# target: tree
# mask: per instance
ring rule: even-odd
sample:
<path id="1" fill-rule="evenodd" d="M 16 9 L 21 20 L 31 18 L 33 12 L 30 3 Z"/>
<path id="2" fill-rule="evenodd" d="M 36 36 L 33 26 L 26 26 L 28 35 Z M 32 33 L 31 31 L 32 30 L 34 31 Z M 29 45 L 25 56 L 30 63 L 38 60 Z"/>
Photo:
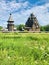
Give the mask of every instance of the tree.
<path id="1" fill-rule="evenodd" d="M 42 31 L 49 31 L 49 25 L 44 25 L 46 26 L 41 26 L 40 29 Z"/>
<path id="2" fill-rule="evenodd" d="M 45 31 L 45 26 L 41 26 L 40 29 L 41 31 Z"/>
<path id="3" fill-rule="evenodd" d="M 45 30 L 48 31 L 49 31 L 49 25 L 46 25 Z"/>
<path id="4" fill-rule="evenodd" d="M 4 27 L 0 26 L 0 30 L 2 30 L 2 28 Z"/>
<path id="5" fill-rule="evenodd" d="M 17 25 L 17 30 L 24 31 L 25 25 L 21 24 L 19 25 Z"/>

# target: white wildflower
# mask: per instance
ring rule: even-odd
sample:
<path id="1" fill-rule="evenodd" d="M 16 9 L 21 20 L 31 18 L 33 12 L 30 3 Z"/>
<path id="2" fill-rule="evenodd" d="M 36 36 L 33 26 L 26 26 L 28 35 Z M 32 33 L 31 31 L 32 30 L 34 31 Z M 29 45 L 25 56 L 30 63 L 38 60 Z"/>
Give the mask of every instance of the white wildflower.
<path id="1" fill-rule="evenodd" d="M 36 62 L 35 60 L 35 64 L 38 64 L 37 60 Z"/>
<path id="2" fill-rule="evenodd" d="M 44 48 L 42 47 L 39 48 L 42 50 L 44 50 Z"/>
<path id="3" fill-rule="evenodd" d="M 8 59 L 10 59 L 10 56 L 8 56 Z"/>

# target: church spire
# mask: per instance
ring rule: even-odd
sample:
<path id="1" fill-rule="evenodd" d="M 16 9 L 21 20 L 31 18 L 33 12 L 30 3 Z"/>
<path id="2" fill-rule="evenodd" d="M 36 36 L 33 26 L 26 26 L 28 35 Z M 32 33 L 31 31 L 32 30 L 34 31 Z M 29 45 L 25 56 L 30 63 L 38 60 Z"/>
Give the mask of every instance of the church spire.
<path id="1" fill-rule="evenodd" d="M 13 21 L 13 18 L 11 12 L 8 20 L 9 21 Z"/>

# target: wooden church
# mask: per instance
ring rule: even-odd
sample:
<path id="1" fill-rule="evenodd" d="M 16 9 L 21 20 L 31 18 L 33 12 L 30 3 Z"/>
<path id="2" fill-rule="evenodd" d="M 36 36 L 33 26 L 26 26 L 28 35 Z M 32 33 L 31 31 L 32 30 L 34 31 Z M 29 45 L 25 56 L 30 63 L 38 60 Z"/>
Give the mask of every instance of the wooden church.
<path id="1" fill-rule="evenodd" d="M 37 19 L 34 15 L 33 13 L 32 13 L 25 24 L 25 30 L 30 31 L 40 31 L 40 27 Z M 12 14 L 10 14 L 9 18 L 7 22 L 8 22 L 7 27 L 8 31 L 14 31 L 14 22 L 12 16 Z"/>
<path id="2" fill-rule="evenodd" d="M 40 27 L 37 19 L 34 15 L 33 12 L 28 19 L 25 25 L 25 29 L 29 31 L 40 31 Z"/>
<path id="3" fill-rule="evenodd" d="M 14 31 L 14 22 L 12 16 L 12 14 L 10 14 L 10 16 L 7 22 L 8 22 L 7 27 L 8 31 Z"/>

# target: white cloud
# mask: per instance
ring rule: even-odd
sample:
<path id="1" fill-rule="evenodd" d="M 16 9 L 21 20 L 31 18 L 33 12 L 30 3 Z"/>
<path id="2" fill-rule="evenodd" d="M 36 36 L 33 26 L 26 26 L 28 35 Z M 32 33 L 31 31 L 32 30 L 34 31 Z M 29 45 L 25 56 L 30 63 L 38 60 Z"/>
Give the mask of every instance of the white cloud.
<path id="1" fill-rule="evenodd" d="M 28 6 L 29 2 L 27 1 L 23 3 L 17 3 L 15 0 L 13 1 L 5 3 L 7 2 L 3 0 L 1 1 L 0 2 L 0 9 L 2 10 L 6 10 L 4 11 L 9 10 L 9 11 L 18 10 L 19 8 L 23 8 L 21 7 L 26 8 Z"/>
<path id="2" fill-rule="evenodd" d="M 27 18 L 31 13 L 35 13 L 34 14 L 37 18 L 40 24 L 40 25 L 44 25 L 49 24 L 49 13 L 48 9 L 49 7 L 49 3 L 47 3 L 41 6 L 37 6 L 33 7 L 30 9 L 25 10 L 21 11 L 21 14 L 25 16 L 26 17 L 25 22 Z"/>
<path id="3" fill-rule="evenodd" d="M 4 23 L 4 27 L 7 23 L 7 21 L 9 17 L 9 13 L 12 12 L 13 12 L 13 17 L 16 24 L 23 24 L 24 23 L 25 25 L 25 21 L 26 22 L 28 18 L 31 13 L 35 13 L 34 14 L 37 18 L 40 24 L 43 25 L 49 24 L 49 13 L 48 9 L 49 7 L 49 3 L 45 3 L 45 4 L 40 6 L 38 5 L 32 7 L 28 5 L 32 5 L 27 1 L 26 0 L 23 4 L 22 2 L 17 3 L 16 0 L 9 2 L 5 3 L 7 2 L 5 0 L 1 0 L 3 1 L 0 1 L 0 22 L 1 24 L 0 25 L 3 25 Z"/>
<path id="4" fill-rule="evenodd" d="M 28 1 L 27 1 L 23 3 L 17 3 L 16 0 L 10 2 L 10 1 L 6 3 L 6 1 L 5 0 L 1 0 L 0 3 L 0 21 L 1 25 L 3 22 L 4 24 L 6 20 L 7 22 L 8 17 L 10 12 L 14 12 L 20 9 L 23 9 L 27 7 L 29 3 Z M 5 17 L 5 15 L 6 15 L 6 16 Z M 19 19 L 18 18 L 18 20 L 19 20 Z M 2 21 L 2 22 L 1 23 L 1 21 Z"/>

